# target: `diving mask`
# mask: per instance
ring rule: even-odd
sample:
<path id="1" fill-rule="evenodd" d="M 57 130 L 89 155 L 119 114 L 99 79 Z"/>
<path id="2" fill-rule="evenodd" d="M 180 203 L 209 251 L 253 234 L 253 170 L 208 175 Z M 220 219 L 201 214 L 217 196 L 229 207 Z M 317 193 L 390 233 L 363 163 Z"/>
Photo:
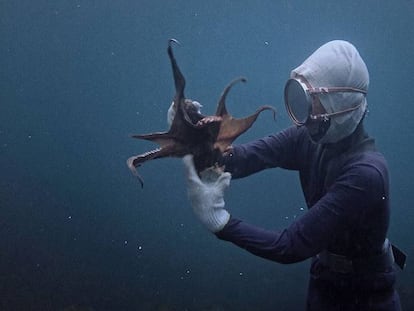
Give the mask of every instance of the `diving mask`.
<path id="1" fill-rule="evenodd" d="M 316 95 L 343 92 L 357 92 L 366 95 L 367 91 L 361 89 L 350 87 L 318 87 L 316 88 L 310 87 L 298 79 L 294 78 L 288 80 L 285 86 L 284 93 L 285 105 L 289 115 L 292 120 L 296 125 L 301 126 L 307 124 L 308 122 L 321 121 L 327 122 L 332 117 L 344 114 L 358 109 L 363 104 L 361 103 L 352 107 L 343 110 L 330 113 L 314 114 L 312 112 L 312 106 Z"/>

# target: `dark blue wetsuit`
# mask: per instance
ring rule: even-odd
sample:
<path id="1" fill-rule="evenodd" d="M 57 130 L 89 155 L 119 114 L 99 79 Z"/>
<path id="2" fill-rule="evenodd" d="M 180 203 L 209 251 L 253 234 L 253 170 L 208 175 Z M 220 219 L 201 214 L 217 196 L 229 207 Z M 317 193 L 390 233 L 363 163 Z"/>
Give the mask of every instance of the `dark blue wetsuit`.
<path id="1" fill-rule="evenodd" d="M 233 178 L 240 178 L 268 168 L 275 167 L 299 171 L 302 188 L 309 210 L 286 229 L 279 231 L 264 230 L 232 217 L 227 225 L 217 235 L 220 239 L 230 241 L 256 255 L 281 263 L 295 263 L 312 257 L 307 303 L 307 310 L 400 310 L 399 298 L 394 288 L 395 278 L 395 269 L 392 263 L 375 263 L 384 251 L 384 244 L 389 224 L 389 189 L 387 165 L 383 156 L 375 150 L 374 140 L 367 137 L 361 123 L 353 134 L 338 143 L 330 145 L 320 145 L 312 143 L 304 127 L 291 127 L 274 135 L 242 145 L 235 146 L 231 154 L 224 159 L 226 170 L 232 173 Z M 338 261 L 330 262 L 334 256 L 351 260 L 352 267 L 335 267 Z M 329 254 L 327 261 L 325 254 Z"/>

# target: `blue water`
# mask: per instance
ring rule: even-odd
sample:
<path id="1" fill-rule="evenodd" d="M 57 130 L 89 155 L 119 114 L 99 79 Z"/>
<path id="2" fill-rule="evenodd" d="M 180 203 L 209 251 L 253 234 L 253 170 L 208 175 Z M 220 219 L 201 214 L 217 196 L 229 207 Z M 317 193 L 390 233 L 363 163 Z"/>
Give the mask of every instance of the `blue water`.
<path id="1" fill-rule="evenodd" d="M 248 77 L 248 83 L 235 86 L 228 99 L 228 109 L 234 116 L 245 116 L 264 104 L 271 104 L 279 110 L 276 123 L 265 111 L 251 130 L 236 142 L 244 142 L 282 129 L 289 124 L 282 102 L 283 87 L 291 69 L 298 65 L 321 44 L 333 39 L 345 39 L 355 44 L 368 65 L 371 81 L 368 99 L 370 110 L 366 125 L 388 160 L 391 174 L 392 218 L 389 237 L 409 254 L 407 269 L 399 275 L 398 286 L 405 310 L 414 310 L 414 284 L 412 227 L 414 223 L 413 199 L 414 113 L 413 87 L 414 83 L 414 0 L 320 1 L 245 1 L 227 0 L 197 1 L 126 0 L 120 1 L 0 0 L 0 310 L 112 310 L 304 310 L 309 262 L 286 266 L 266 261 L 216 239 L 195 220 L 186 198 L 182 165 L 178 158 L 148 162 L 139 170 L 146 182 L 142 190 L 125 165 L 127 157 L 152 149 L 154 144 L 130 139 L 129 134 L 167 130 L 166 113 L 174 93 L 170 66 L 166 52 L 168 38 L 177 38 L 182 44 L 175 47 L 176 57 L 187 80 L 186 96 L 202 102 L 205 113 L 213 113 L 220 92 L 231 79 L 242 75 Z M 234 215 L 267 228 L 283 228 L 303 212 L 304 203 L 296 174 L 275 169 L 233 182 L 226 196 L 227 206 Z"/>

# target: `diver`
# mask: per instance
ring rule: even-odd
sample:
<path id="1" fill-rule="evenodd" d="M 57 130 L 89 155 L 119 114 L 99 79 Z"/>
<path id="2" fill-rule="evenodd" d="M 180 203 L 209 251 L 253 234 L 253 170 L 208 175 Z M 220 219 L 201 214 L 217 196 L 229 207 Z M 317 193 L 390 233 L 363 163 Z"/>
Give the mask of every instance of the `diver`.
<path id="1" fill-rule="evenodd" d="M 284 90 L 285 105 L 294 125 L 273 135 L 244 144 L 232 146 L 223 156 L 221 163 L 225 168 L 226 173 L 208 169 L 198 176 L 191 155 L 184 156 L 189 200 L 198 219 L 221 240 L 229 241 L 255 255 L 283 264 L 299 262 L 311 258 L 310 276 L 305 310 L 364 310 L 401 310 L 399 295 L 395 290 L 396 274 L 395 264 L 404 265 L 405 255 L 387 240 L 387 233 L 390 219 L 389 180 L 387 165 L 383 155 L 376 149 L 375 142 L 364 129 L 363 123 L 367 108 L 366 98 L 369 82 L 369 75 L 366 65 L 355 47 L 347 41 L 335 40 L 322 45 L 298 67 L 292 71 Z M 266 230 L 250 224 L 230 214 L 225 208 L 224 191 L 230 184 L 231 178 L 242 178 L 262 170 L 275 167 L 298 171 L 303 192 L 308 209 L 302 216 L 297 218 L 285 229 L 278 231 Z"/>

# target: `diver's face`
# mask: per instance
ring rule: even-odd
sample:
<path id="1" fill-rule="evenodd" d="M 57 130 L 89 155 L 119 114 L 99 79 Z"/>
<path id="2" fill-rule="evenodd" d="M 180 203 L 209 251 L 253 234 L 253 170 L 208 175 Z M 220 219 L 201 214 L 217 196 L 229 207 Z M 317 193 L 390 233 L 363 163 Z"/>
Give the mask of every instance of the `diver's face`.
<path id="1" fill-rule="evenodd" d="M 325 114 L 326 112 L 325 108 L 323 106 L 320 101 L 319 97 L 317 95 L 313 95 L 312 110 L 312 114 L 315 115 Z"/>
<path id="2" fill-rule="evenodd" d="M 305 125 L 312 140 L 317 143 L 326 133 L 330 125 L 330 119 L 326 120 L 318 119 L 314 120 L 309 117 Z M 311 115 L 322 115 L 326 113 L 326 111 L 317 95 L 312 95 L 312 110 Z M 303 76 L 297 75 L 295 78 L 299 79 L 302 82 L 310 89 L 313 87 L 310 84 Z"/>
<path id="3" fill-rule="evenodd" d="M 314 120 L 310 118 L 309 117 L 305 125 L 307 129 L 310 136 L 314 142 L 318 142 L 323 136 L 326 132 L 330 124 L 330 120 L 322 120 L 320 119 Z M 326 113 L 326 111 L 322 105 L 318 97 L 317 96 L 313 96 L 312 110 L 312 114 L 314 115 L 318 115 Z"/>

